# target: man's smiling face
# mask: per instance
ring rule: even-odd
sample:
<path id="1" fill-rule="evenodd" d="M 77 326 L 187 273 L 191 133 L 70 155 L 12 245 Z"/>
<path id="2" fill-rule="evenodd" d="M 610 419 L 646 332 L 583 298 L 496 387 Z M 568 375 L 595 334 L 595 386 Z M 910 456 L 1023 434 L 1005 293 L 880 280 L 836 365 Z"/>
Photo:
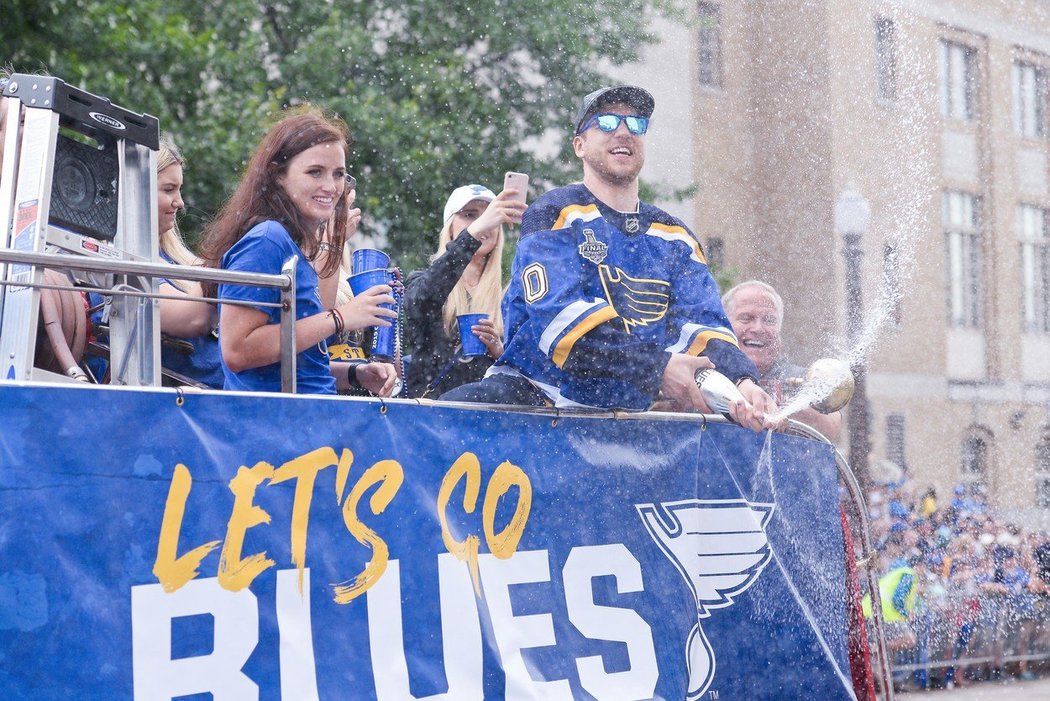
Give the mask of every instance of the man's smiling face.
<path id="1" fill-rule="evenodd" d="M 608 133 L 604 132 L 595 125 L 582 132 L 573 139 L 574 152 L 584 163 L 585 172 L 589 170 L 600 179 L 610 184 L 619 185 L 632 182 L 636 179 L 644 163 L 645 157 L 645 135 L 632 135 L 622 120 L 615 131 Z M 637 110 L 624 103 L 615 102 L 602 105 L 598 112 L 622 115 L 637 115 Z"/>
<path id="2" fill-rule="evenodd" d="M 743 351 L 756 365 L 760 373 L 765 374 L 782 354 L 781 325 L 782 320 L 772 297 L 762 288 L 745 286 L 732 297 L 731 307 L 727 312 L 735 334 Z"/>

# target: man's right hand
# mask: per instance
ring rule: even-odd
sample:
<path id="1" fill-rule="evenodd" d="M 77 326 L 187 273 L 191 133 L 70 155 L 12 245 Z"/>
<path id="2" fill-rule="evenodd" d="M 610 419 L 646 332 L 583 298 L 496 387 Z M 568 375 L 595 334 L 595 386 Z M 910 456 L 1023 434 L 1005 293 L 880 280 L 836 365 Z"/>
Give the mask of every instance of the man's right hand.
<path id="1" fill-rule="evenodd" d="M 675 353 L 671 357 L 664 371 L 661 383 L 661 393 L 664 398 L 670 400 L 677 411 L 690 411 L 695 410 L 704 413 L 712 413 L 703 398 L 695 381 L 695 373 L 701 368 L 714 368 L 714 364 L 707 358 Z"/>

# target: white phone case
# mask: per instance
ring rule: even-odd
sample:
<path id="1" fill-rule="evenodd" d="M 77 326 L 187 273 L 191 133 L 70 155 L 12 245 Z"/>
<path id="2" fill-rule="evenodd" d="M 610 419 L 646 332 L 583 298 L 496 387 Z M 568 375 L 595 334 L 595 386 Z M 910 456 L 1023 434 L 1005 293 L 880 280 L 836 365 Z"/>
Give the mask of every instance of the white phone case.
<path id="1" fill-rule="evenodd" d="M 518 192 L 516 199 L 525 203 L 527 194 L 529 178 L 528 174 L 513 172 L 507 172 L 505 175 L 504 185 L 503 190 L 513 189 Z"/>

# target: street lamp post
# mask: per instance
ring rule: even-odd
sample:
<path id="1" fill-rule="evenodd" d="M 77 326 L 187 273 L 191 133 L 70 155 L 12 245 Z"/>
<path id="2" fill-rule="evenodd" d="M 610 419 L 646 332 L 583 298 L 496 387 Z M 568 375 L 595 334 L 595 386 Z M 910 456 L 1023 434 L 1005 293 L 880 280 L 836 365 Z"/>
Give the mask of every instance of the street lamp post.
<path id="1" fill-rule="evenodd" d="M 850 349 L 855 351 L 860 345 L 864 319 L 863 309 L 861 264 L 863 256 L 861 241 L 870 223 L 871 213 L 870 205 L 851 182 L 843 190 L 836 201 L 834 213 L 835 227 L 843 238 L 844 248 L 846 291 L 846 321 L 847 339 Z M 866 393 L 866 375 L 863 357 L 859 354 L 853 357 L 852 369 L 855 377 L 855 393 L 848 410 L 849 460 L 862 485 L 867 486 L 869 482 L 869 460 L 870 446 L 868 401 Z"/>

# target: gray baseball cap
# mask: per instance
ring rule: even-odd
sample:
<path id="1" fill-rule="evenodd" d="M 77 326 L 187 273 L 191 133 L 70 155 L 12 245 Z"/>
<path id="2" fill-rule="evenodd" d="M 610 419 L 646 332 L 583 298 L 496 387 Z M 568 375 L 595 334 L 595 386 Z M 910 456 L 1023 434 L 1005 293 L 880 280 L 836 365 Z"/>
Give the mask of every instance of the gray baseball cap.
<path id="1" fill-rule="evenodd" d="M 575 121 L 574 135 L 579 133 L 584 123 L 605 105 L 618 102 L 627 104 L 638 111 L 639 116 L 650 117 L 655 107 L 655 101 L 653 97 L 647 90 L 634 86 L 622 85 L 611 87 L 604 87 L 589 94 L 584 97 Z"/>

